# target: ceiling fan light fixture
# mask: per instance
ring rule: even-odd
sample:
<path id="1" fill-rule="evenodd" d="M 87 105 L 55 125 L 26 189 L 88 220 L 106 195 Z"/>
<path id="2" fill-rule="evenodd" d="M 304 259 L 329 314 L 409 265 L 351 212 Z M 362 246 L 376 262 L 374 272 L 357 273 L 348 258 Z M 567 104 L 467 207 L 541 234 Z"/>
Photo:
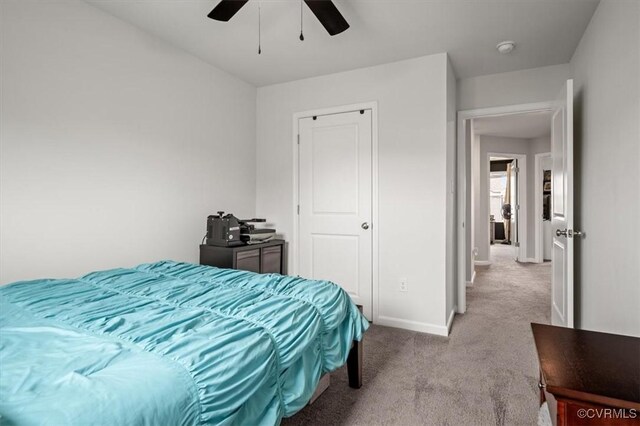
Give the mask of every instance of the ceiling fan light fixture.
<path id="1" fill-rule="evenodd" d="M 515 49 L 515 42 L 511 41 L 505 41 L 498 43 L 496 47 L 499 53 L 503 54 L 507 54 L 511 52 Z"/>
<path id="2" fill-rule="evenodd" d="M 306 4 L 320 22 L 331 36 L 341 33 L 349 28 L 348 23 L 331 0 L 301 0 L 301 19 L 302 17 L 302 4 Z M 226 22 L 230 20 L 249 0 L 220 0 L 216 6 L 207 16 L 211 19 Z M 301 29 L 301 34 L 300 39 L 303 40 L 304 36 Z"/>

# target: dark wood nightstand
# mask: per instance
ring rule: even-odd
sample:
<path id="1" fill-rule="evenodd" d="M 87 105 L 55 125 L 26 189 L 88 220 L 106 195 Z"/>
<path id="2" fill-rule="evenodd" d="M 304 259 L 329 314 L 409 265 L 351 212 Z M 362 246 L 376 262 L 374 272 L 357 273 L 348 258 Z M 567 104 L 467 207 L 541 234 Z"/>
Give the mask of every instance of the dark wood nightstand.
<path id="1" fill-rule="evenodd" d="M 547 401 L 552 419 L 555 425 L 640 425 L 640 338 L 531 323 L 540 366 L 540 392 L 541 402 Z"/>
<path id="2" fill-rule="evenodd" d="M 208 245 L 200 245 L 200 264 L 223 268 L 244 270 L 259 273 L 271 273 L 286 274 L 285 259 L 285 240 L 272 240 L 265 243 L 232 247 L 223 247 Z"/>

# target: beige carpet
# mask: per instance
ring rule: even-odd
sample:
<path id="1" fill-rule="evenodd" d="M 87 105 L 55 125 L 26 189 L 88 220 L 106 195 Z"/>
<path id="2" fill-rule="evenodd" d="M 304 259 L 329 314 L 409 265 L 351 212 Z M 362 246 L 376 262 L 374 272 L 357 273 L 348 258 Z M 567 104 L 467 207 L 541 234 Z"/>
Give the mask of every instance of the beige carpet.
<path id="1" fill-rule="evenodd" d="M 456 316 L 451 334 L 448 338 L 373 325 L 365 336 L 364 386 L 358 391 L 347 387 L 346 368 L 333 372 L 329 389 L 313 404 L 291 418 L 283 420 L 284 425 L 535 425 L 538 413 L 538 373 L 536 355 L 529 322 L 548 323 L 550 310 L 550 264 L 518 264 L 510 259 L 511 246 L 492 246 L 492 266 L 478 272 L 474 286 L 467 290 L 467 313 Z"/>

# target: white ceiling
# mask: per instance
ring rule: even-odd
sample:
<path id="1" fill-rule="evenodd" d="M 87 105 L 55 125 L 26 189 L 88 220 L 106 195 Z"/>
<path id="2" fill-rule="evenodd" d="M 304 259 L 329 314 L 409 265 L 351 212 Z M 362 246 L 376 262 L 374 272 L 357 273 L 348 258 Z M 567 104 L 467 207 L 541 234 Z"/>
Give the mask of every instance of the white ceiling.
<path id="1" fill-rule="evenodd" d="M 257 55 L 258 0 L 251 0 L 227 23 L 210 20 L 206 16 L 219 0 L 85 0 L 101 9 L 135 25 L 256 86 L 288 81 L 448 51 L 458 78 L 468 77 L 564 63 L 569 61 L 597 5 L 599 0 L 333 0 L 352 27 L 343 33 L 331 38 L 305 5 L 304 14 L 305 42 L 300 42 L 300 0 L 262 0 L 262 55 Z M 516 41 L 518 47 L 509 55 L 499 55 L 495 48 L 497 43 L 507 39 Z"/>
<path id="2" fill-rule="evenodd" d="M 542 111 L 544 112 L 526 113 L 474 119 L 473 124 L 474 132 L 479 135 L 483 135 L 514 138 L 522 138 L 531 139 L 550 135 L 551 125 L 551 111 Z"/>

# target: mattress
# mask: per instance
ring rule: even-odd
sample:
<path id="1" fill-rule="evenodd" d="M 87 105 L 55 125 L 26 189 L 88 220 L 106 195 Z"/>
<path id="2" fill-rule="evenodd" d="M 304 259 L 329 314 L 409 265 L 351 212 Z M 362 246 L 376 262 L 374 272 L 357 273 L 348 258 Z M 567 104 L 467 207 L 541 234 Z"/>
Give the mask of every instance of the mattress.
<path id="1" fill-rule="evenodd" d="M 27 281 L 0 287 L 0 424 L 30 425 L 34 424 L 69 425 L 103 424 L 172 425 L 217 424 L 278 424 L 283 417 L 291 416 L 306 405 L 322 375 L 345 364 L 353 340 L 361 340 L 368 324 L 346 293 L 333 283 L 272 274 L 264 275 L 163 260 L 131 268 L 94 272 L 77 279 Z"/>

